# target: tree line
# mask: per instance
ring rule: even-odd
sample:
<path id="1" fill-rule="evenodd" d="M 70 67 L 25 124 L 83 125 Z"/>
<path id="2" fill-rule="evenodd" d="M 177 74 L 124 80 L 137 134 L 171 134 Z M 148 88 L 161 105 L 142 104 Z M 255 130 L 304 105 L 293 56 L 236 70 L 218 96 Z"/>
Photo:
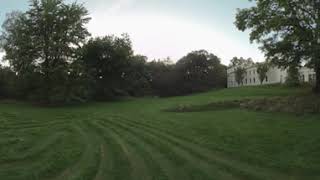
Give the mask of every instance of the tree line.
<path id="1" fill-rule="evenodd" d="M 83 5 L 76 2 L 68 4 L 61 0 L 31 0 L 29 8 L 26 12 L 14 11 L 8 14 L 0 34 L 0 47 L 5 53 L 4 59 L 9 62 L 10 67 L 0 67 L 0 97 L 36 101 L 50 104 L 61 103 L 68 103 L 93 100 L 110 100 L 125 96 L 143 96 L 147 95 L 166 96 L 183 95 L 226 86 L 226 67 L 220 63 L 220 58 L 204 50 L 191 52 L 175 63 L 169 63 L 165 61 L 158 61 L 148 62 L 146 56 L 134 54 L 129 36 L 125 34 L 119 37 L 111 35 L 109 36 L 92 38 L 86 27 L 90 19 L 87 9 Z M 305 64 L 316 71 L 316 82 L 315 91 L 320 93 L 320 2 L 316 0 L 307 1 L 301 0 L 292 0 L 288 1 L 274 0 L 267 1 L 261 0 L 254 0 L 255 4 L 251 7 L 238 10 L 235 23 L 236 27 L 241 31 L 250 30 L 250 40 L 261 44 L 261 48 L 265 54 L 267 62 L 283 68 L 289 68 L 289 72 L 296 80 L 298 75 L 297 68 Z M 266 65 L 260 64 L 261 80 L 265 79 Z M 238 81 L 241 85 L 241 69 L 239 69 Z"/>
<path id="2" fill-rule="evenodd" d="M 0 46 L 5 52 L 4 59 L 8 61 L 10 66 L 0 66 L 0 97 L 31 101 L 48 104 L 60 104 L 91 101 L 90 100 L 104 101 L 117 99 L 126 96 L 171 96 L 188 94 L 226 86 L 226 66 L 222 65 L 218 57 L 204 50 L 190 52 L 175 63 L 168 61 L 147 61 L 147 57 L 135 54 L 132 47 L 132 43 L 127 33 L 118 37 L 113 35 L 93 38 L 85 27 L 90 20 L 89 13 L 83 5 L 76 2 L 68 4 L 61 0 L 31 0 L 29 9 L 25 12 L 16 11 L 9 13 L 2 27 L 3 31 L 0 36 Z"/>

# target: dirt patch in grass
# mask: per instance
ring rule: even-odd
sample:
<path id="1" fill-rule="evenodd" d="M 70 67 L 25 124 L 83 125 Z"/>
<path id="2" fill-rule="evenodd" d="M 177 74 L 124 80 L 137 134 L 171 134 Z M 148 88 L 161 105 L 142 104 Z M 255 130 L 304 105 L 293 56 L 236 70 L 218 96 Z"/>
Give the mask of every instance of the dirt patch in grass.
<path id="1" fill-rule="evenodd" d="M 210 111 L 227 109 L 238 108 L 253 110 L 257 111 L 276 112 L 282 112 L 298 114 L 320 113 L 320 96 L 311 95 L 309 96 L 285 97 L 261 98 L 263 99 L 246 99 L 240 100 L 224 101 L 216 102 L 204 105 L 180 105 L 174 108 L 168 109 L 165 111 L 172 112 L 193 112 Z"/>

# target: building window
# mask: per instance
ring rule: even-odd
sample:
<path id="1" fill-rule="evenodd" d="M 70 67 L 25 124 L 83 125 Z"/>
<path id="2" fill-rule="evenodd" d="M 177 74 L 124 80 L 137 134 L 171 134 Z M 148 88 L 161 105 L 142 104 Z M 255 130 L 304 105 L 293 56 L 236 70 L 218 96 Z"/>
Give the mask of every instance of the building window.
<path id="1" fill-rule="evenodd" d="M 268 76 L 266 76 L 266 82 L 268 82 Z"/>
<path id="2" fill-rule="evenodd" d="M 247 84 L 247 79 L 245 79 L 245 84 Z"/>
<path id="3" fill-rule="evenodd" d="M 253 79 L 254 83 L 256 83 L 256 79 L 255 78 Z"/>
<path id="4" fill-rule="evenodd" d="M 250 84 L 252 81 L 250 77 L 250 79 Z"/>

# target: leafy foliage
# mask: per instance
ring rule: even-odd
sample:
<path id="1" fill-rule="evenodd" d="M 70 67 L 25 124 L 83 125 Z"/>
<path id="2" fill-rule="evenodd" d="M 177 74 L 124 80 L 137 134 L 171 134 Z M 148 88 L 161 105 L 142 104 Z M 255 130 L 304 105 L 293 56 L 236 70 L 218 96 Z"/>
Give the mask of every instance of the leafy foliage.
<path id="1" fill-rule="evenodd" d="M 220 64 L 220 60 L 218 57 L 204 50 L 200 50 L 198 51 L 194 51 L 190 53 L 177 62 L 176 67 L 178 72 L 181 76 L 183 83 L 181 83 L 182 87 L 185 91 L 186 94 L 190 93 L 202 91 L 215 87 L 225 87 L 226 77 L 226 67 Z"/>
<path id="2" fill-rule="evenodd" d="M 246 69 L 242 67 L 237 67 L 235 70 L 235 79 L 238 85 L 243 85 L 244 78 L 246 73 Z"/>
<path id="3" fill-rule="evenodd" d="M 132 57 L 131 58 L 128 65 L 125 70 L 125 74 L 124 79 L 126 83 L 126 90 L 129 95 L 134 96 L 139 96 L 150 95 L 152 94 L 151 79 L 151 74 L 148 65 L 147 61 L 147 57 L 140 55 L 136 55 Z"/>
<path id="4" fill-rule="evenodd" d="M 267 73 L 269 70 L 270 66 L 267 62 L 263 62 L 261 63 L 257 63 L 257 72 L 259 76 L 260 83 L 263 84 L 264 80 L 265 81 L 267 77 Z"/>
<path id="5" fill-rule="evenodd" d="M 176 88 L 179 83 L 180 76 L 178 72 L 177 72 L 174 64 L 170 64 L 165 62 L 166 61 L 153 61 L 149 63 L 148 64 L 148 68 L 150 73 L 151 79 L 150 79 L 153 92 L 155 94 L 159 96 L 171 96 L 178 95 L 180 90 Z"/>
<path id="6" fill-rule="evenodd" d="M 133 56 L 133 52 L 131 44 L 131 41 L 128 36 L 124 34 L 122 37 L 108 36 L 102 38 L 98 38 L 92 39 L 82 48 L 83 52 L 83 61 L 86 71 L 93 79 L 93 86 L 95 87 L 94 94 L 95 99 L 112 99 L 119 95 L 126 95 L 125 87 L 126 85 L 125 77 L 127 76 L 126 72 L 129 65 L 129 62 Z"/>
<path id="7" fill-rule="evenodd" d="M 15 86 L 16 80 L 16 74 L 8 67 L 2 67 L 0 64 L 0 98 L 11 98 L 15 96 L 16 94 L 16 90 Z"/>
<path id="8" fill-rule="evenodd" d="M 240 67 L 245 67 L 249 66 L 254 65 L 254 63 L 252 59 L 251 58 L 245 59 L 243 57 L 237 58 L 239 57 L 234 57 L 234 58 L 230 60 L 230 64 L 229 67 L 237 67 L 242 66 Z"/>
<path id="9" fill-rule="evenodd" d="M 157 62 L 155 61 L 150 63 L 149 66 L 151 68 L 152 86 L 155 90 L 158 95 L 163 96 L 183 95 L 192 93 L 205 91 L 214 88 L 221 88 L 226 87 L 226 66 L 222 65 L 218 57 L 204 50 L 200 50 L 198 51 L 194 51 L 188 54 L 184 57 L 179 60 L 176 64 L 170 64 L 162 62 Z"/>
<path id="10" fill-rule="evenodd" d="M 2 46 L 6 53 L 5 59 L 9 61 L 11 65 L 18 74 L 23 79 L 30 77 L 37 76 L 38 82 L 37 88 L 32 91 L 27 91 L 32 95 L 40 92 L 42 99 L 49 103 L 59 102 L 67 97 L 64 82 L 68 81 L 69 70 L 70 66 L 77 58 L 76 53 L 78 47 L 85 42 L 86 38 L 89 34 L 84 25 L 89 21 L 87 10 L 81 5 L 76 3 L 66 4 L 61 0 L 32 0 L 30 3 L 30 9 L 24 13 L 16 12 L 9 14 L 6 21 L 3 26 L 4 32 L 1 36 Z"/>
<path id="11" fill-rule="evenodd" d="M 296 86 L 300 85 L 300 75 L 298 67 L 293 65 L 294 66 L 291 66 L 289 67 L 287 72 L 288 74 L 286 81 L 286 84 L 290 86 Z"/>

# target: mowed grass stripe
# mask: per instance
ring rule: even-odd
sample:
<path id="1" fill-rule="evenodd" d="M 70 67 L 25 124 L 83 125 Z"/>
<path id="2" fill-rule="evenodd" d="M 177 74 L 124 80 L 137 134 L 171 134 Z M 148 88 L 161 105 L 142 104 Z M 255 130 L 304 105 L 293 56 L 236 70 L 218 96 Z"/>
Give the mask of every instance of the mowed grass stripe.
<path id="1" fill-rule="evenodd" d="M 70 127 L 66 126 L 62 127 L 61 125 L 57 126 L 48 127 L 44 129 L 40 128 L 36 128 L 32 130 L 28 129 L 21 129 L 17 130 L 7 131 L 1 135 L 0 144 L 0 166 L 2 164 L 15 163 L 24 159 L 34 159 L 42 153 L 49 149 L 52 145 L 58 141 L 59 135 L 60 137 L 68 133 L 74 133 L 70 131 Z"/>
<path id="2" fill-rule="evenodd" d="M 82 148 L 82 153 L 81 158 L 76 161 L 71 167 L 66 167 L 59 175 L 52 179 L 55 180 L 70 180 L 85 179 L 92 178 L 97 172 L 97 171 L 99 164 L 99 146 L 95 138 L 97 138 L 91 135 L 86 127 L 84 127 L 85 125 L 81 123 L 77 124 L 74 124 L 75 129 L 78 131 L 78 136 L 79 140 L 83 142 L 84 148 L 83 150 Z"/>
<path id="3" fill-rule="evenodd" d="M 319 179 L 318 166 L 319 161 L 317 127 L 319 127 L 319 115 L 308 115 L 297 117 L 280 113 L 273 114 L 238 110 L 233 114 L 231 110 L 223 110 L 215 112 L 206 112 L 185 114 L 167 113 L 160 110 L 177 104 L 192 103 L 200 103 L 199 98 L 216 98 L 211 95 L 163 99 L 147 99 L 101 104 L 95 104 L 89 107 L 81 107 L 45 108 L 39 109 L 34 107 L 25 109 L 16 109 L 20 106 L 10 105 L 3 105 L 0 114 L 0 179 L 7 180 L 133 180 L 139 179 L 156 180 L 228 180 L 238 179 L 242 180 L 285 179 Z M 233 140 L 223 140 L 228 137 Z M 225 152 L 232 152 L 230 156 Z M 142 109 L 138 106 L 147 106 Z M 229 149 L 234 147 L 240 149 Z"/>
<path id="4" fill-rule="evenodd" d="M 142 156 L 139 156 L 139 154 L 135 148 L 122 136 L 114 129 L 109 129 L 108 131 L 111 138 L 118 144 L 119 144 L 124 154 L 122 155 L 125 156 L 126 156 L 129 162 L 131 169 L 131 179 L 144 180 L 151 180 L 152 174 L 149 172 L 152 172 L 146 165 L 144 160 Z"/>
<path id="5" fill-rule="evenodd" d="M 199 159 L 184 149 L 169 141 L 152 133 L 146 131 L 142 131 L 138 128 L 132 128 L 132 127 L 125 124 L 108 120 L 107 119 L 108 123 L 109 123 L 113 124 L 119 127 L 127 128 L 127 130 L 131 130 L 136 132 L 137 134 L 141 134 L 142 136 L 151 138 L 151 139 L 159 144 L 160 145 L 156 148 L 163 148 L 167 149 L 163 152 L 169 153 L 174 160 L 178 161 L 178 166 L 179 166 L 184 169 L 184 173 L 189 173 L 189 178 L 193 177 L 190 175 L 196 175 L 198 176 L 193 178 L 195 179 L 199 179 L 199 178 L 203 179 L 222 178 L 234 179 L 231 174 L 227 173 L 229 172 L 224 172 L 212 165 L 211 165 L 200 159 Z"/>
<path id="6" fill-rule="evenodd" d="M 131 170 L 132 172 L 131 165 L 127 157 L 122 155 L 124 154 L 123 150 L 116 140 L 114 140 L 109 131 L 107 131 L 103 128 L 99 126 L 88 123 L 91 128 L 97 132 L 100 136 L 105 144 L 106 144 L 107 152 L 109 153 L 107 166 L 103 167 L 106 169 L 101 170 L 105 176 L 106 177 L 110 180 L 114 180 L 131 179 Z M 100 168 L 102 168 L 101 165 Z"/>
<path id="7" fill-rule="evenodd" d="M 173 149 L 169 147 L 166 143 L 161 142 L 153 136 L 145 136 L 144 134 L 140 134 L 136 132 L 129 128 L 122 126 L 110 124 L 106 125 L 104 126 L 109 126 L 109 128 L 113 128 L 112 127 L 118 131 L 120 130 L 121 134 L 127 134 L 127 139 L 134 139 L 133 142 L 142 144 L 144 145 L 140 147 L 148 151 L 147 153 L 149 153 L 151 158 L 152 158 L 153 166 L 158 166 L 163 170 L 167 177 L 163 178 L 174 179 L 209 179 L 209 177 L 204 173 L 201 170 L 193 168 L 194 166 Z"/>
<path id="8" fill-rule="evenodd" d="M 151 175 L 149 174 L 149 170 L 147 166 L 145 164 L 142 158 L 143 157 L 138 156 L 138 155 L 129 143 L 124 140 L 114 129 L 109 129 L 110 136 L 119 144 L 122 149 L 123 153 L 124 153 L 123 156 L 126 156 L 129 162 L 131 169 L 131 179 L 134 180 L 151 180 Z"/>
<path id="9" fill-rule="evenodd" d="M 91 177 L 90 179 L 95 180 L 104 180 L 107 176 L 109 180 L 113 180 L 114 179 L 113 176 L 110 176 L 110 173 L 113 167 L 114 167 L 113 156 L 112 152 L 106 147 L 110 146 L 106 143 L 104 136 L 98 133 L 97 129 L 91 122 L 87 121 L 85 121 L 84 124 L 90 129 L 90 133 L 94 134 L 99 142 L 98 143 L 99 147 L 100 145 L 99 152 L 99 164 L 95 174 L 92 179 Z"/>
<path id="10" fill-rule="evenodd" d="M 136 137 L 141 144 L 142 142 L 145 146 L 146 144 L 145 149 L 149 150 L 151 152 L 152 156 L 155 160 L 154 163 L 158 164 L 169 178 L 170 179 L 183 179 L 187 180 L 190 179 L 188 175 L 189 172 L 182 169 L 186 162 L 177 154 L 169 149 L 158 142 L 153 138 L 139 134 L 138 134 L 134 131 L 125 127 L 120 126 L 111 124 L 103 124 L 106 122 L 101 122 L 100 125 L 101 123 L 104 127 L 111 128 L 122 129 L 124 133 L 129 133 L 127 134 L 133 137 Z"/>
<path id="11" fill-rule="evenodd" d="M 100 132 L 95 126 L 88 122 L 86 123 L 91 130 L 93 132 L 99 137 L 100 143 L 99 141 L 100 151 L 100 155 L 99 166 L 97 170 L 96 174 L 92 180 L 101 180 L 106 178 L 107 176 L 108 178 L 108 180 L 114 180 L 115 178 L 112 173 L 114 168 L 115 160 L 115 154 L 113 150 L 111 150 L 115 147 L 114 144 L 109 141 L 105 140 L 107 139 L 105 135 Z"/>
<path id="12" fill-rule="evenodd" d="M 0 126 L 0 129 L 4 131 L 9 131 L 13 130 L 15 131 L 20 130 L 33 129 L 46 128 L 50 127 L 54 127 L 58 125 L 63 125 L 63 126 L 68 124 L 70 122 L 62 121 L 49 121 L 47 122 L 36 123 L 26 124 L 28 123 L 21 125 L 10 125 Z"/>
<path id="13" fill-rule="evenodd" d="M 118 128 L 117 129 L 109 126 L 108 127 L 102 126 L 97 122 L 96 121 L 96 126 L 98 126 L 102 128 L 106 131 L 112 131 L 117 134 L 121 138 L 126 141 L 127 144 L 133 149 L 135 154 L 142 160 L 143 160 L 144 166 L 147 168 L 148 176 L 145 176 L 149 179 L 156 180 L 167 180 L 169 179 L 162 168 L 159 165 L 156 161 L 151 155 L 146 146 L 140 139 L 138 139 L 127 132 L 122 130 Z M 142 176 L 141 179 L 143 179 Z"/>
<path id="14" fill-rule="evenodd" d="M 268 168 L 260 167 L 243 162 L 233 159 L 227 157 L 221 153 L 215 152 L 213 150 L 203 147 L 200 143 L 196 143 L 189 139 L 181 136 L 168 130 L 170 127 L 161 127 L 160 123 L 159 126 L 150 123 L 146 123 L 146 120 L 138 121 L 134 120 L 130 120 L 123 117 L 119 117 L 118 120 L 123 121 L 130 123 L 137 128 L 142 128 L 146 130 L 154 130 L 165 136 L 169 139 L 174 139 L 177 143 L 187 145 L 187 149 L 191 149 L 192 151 L 199 152 L 200 155 L 208 155 L 201 157 L 208 160 L 214 160 L 214 163 L 218 163 L 220 167 L 221 166 L 236 172 L 240 175 L 248 176 L 247 178 L 251 177 L 253 179 L 261 178 L 264 179 L 276 178 L 285 179 L 298 179 L 301 177 L 295 177 L 289 176 L 273 169 Z"/>
<path id="15" fill-rule="evenodd" d="M 107 172 L 112 168 L 109 157 L 107 157 L 108 154 L 106 144 L 102 143 L 100 146 L 100 161 L 99 168 L 95 176 L 92 180 L 103 180 L 107 177 L 108 177 L 106 172 Z M 105 171 L 106 170 L 108 171 Z"/>
<path id="16" fill-rule="evenodd" d="M 168 153 L 161 151 L 161 148 L 156 148 L 158 147 L 153 145 L 157 143 L 155 141 L 151 141 L 145 137 L 141 137 L 137 136 L 129 130 L 117 127 L 115 127 L 110 124 L 106 125 L 101 122 L 102 123 L 97 123 L 97 128 L 98 126 L 101 130 L 101 131 L 105 132 L 109 131 L 110 127 L 112 129 L 118 129 L 116 130 L 121 132 L 118 134 L 120 134 L 128 137 L 135 140 L 134 146 L 140 150 L 141 148 L 141 152 L 145 158 L 150 159 L 150 165 L 147 163 L 156 174 L 157 178 L 155 179 L 187 179 L 186 176 L 182 176 L 184 172 L 180 172 L 180 176 L 179 174 L 179 169 L 175 166 L 172 164 L 177 164 L 169 160 L 170 156 L 168 159 Z M 148 162 L 148 160 L 145 161 Z"/>
<path id="17" fill-rule="evenodd" d="M 210 157 L 219 163 L 221 167 L 225 166 L 226 168 L 231 167 L 230 169 L 232 169 L 240 173 L 251 174 L 253 175 L 253 179 L 261 178 L 264 179 L 278 179 L 276 178 L 285 179 L 303 179 L 301 174 L 294 172 L 290 174 L 282 172 L 278 169 L 274 169 L 269 167 L 262 167 L 261 164 L 257 165 L 258 164 L 250 164 L 246 161 L 242 161 L 233 157 L 229 157 L 225 154 L 217 151 L 214 149 L 206 147 L 202 144 L 189 138 L 182 136 L 178 133 L 176 133 L 172 130 L 168 124 L 157 121 L 156 120 L 152 121 L 144 119 L 140 121 L 126 119 L 126 121 L 134 123 L 148 128 L 160 130 L 164 133 L 172 136 L 182 140 L 188 143 L 192 147 L 200 150 L 204 154 L 211 154 Z M 187 132 L 187 130 L 179 129 L 183 132 Z"/>
<path id="18" fill-rule="evenodd" d="M 158 134 L 155 134 L 165 138 L 169 141 L 173 140 L 173 142 L 181 146 L 195 155 L 202 159 L 215 164 L 218 164 L 220 168 L 224 168 L 229 171 L 233 173 L 246 179 L 265 179 L 267 180 L 272 178 L 291 179 L 299 179 L 300 177 L 293 176 L 289 176 L 280 172 L 268 168 L 264 168 L 253 165 L 250 165 L 244 162 L 236 161 L 238 160 L 228 158 L 220 153 L 214 152 L 212 150 L 205 148 L 199 144 L 193 142 L 187 138 L 179 136 L 166 128 L 166 129 L 145 123 L 142 121 L 129 120 L 125 118 L 118 117 L 116 121 L 121 122 L 127 123 L 137 128 L 143 129 L 147 131 L 151 131 Z"/>
<path id="19" fill-rule="evenodd" d="M 24 165 L 26 164 L 21 161 L 25 160 L 28 161 L 28 159 L 32 159 L 35 160 L 40 156 L 42 156 L 39 154 L 45 153 L 48 151 L 50 151 L 50 148 L 55 145 L 62 136 L 65 133 L 61 132 L 56 132 L 51 135 L 46 137 L 39 141 L 31 145 L 31 148 L 26 150 L 25 152 L 21 152 L 21 153 L 14 157 L 8 157 L 0 160 L 0 168 L 9 168 L 3 166 L 15 166 Z M 28 162 L 26 163 L 31 163 L 29 162 Z"/>
<path id="20" fill-rule="evenodd" d="M 79 154 L 75 152 L 70 149 L 66 150 L 65 148 L 71 148 L 70 145 L 73 147 L 78 146 L 71 140 L 74 138 L 71 134 L 67 134 L 60 138 L 57 144 L 55 144 L 45 153 L 40 154 L 36 159 L 29 159 L 23 162 L 24 166 L 15 166 L 0 170 L 0 177 L 6 177 L 6 180 L 42 180 L 59 173 L 63 168 L 65 166 L 72 164 L 74 160 L 78 158 Z"/>
<path id="21" fill-rule="evenodd" d="M 215 166 L 210 165 L 207 163 L 198 159 L 192 155 L 184 149 L 171 142 L 164 139 L 163 138 L 151 133 L 139 130 L 139 128 L 135 128 L 129 127 L 125 125 L 116 123 L 117 126 L 127 129 L 127 131 L 134 131 L 137 136 L 150 138 L 151 141 L 156 142 L 152 145 L 156 145 L 156 148 L 163 150 L 163 153 L 166 153 L 175 164 L 175 169 L 179 170 L 179 174 L 186 176 L 180 179 L 221 179 L 219 178 L 236 179 L 229 174 L 221 173 L 219 169 L 218 171 Z"/>
<path id="22" fill-rule="evenodd" d="M 143 136 L 149 136 L 154 138 L 154 141 L 163 143 L 161 144 L 165 146 L 169 149 L 166 151 L 170 151 L 174 152 L 173 157 L 180 157 L 184 163 L 180 164 L 190 170 L 185 170 L 185 172 L 190 172 L 189 177 L 197 173 L 203 179 L 205 177 L 211 179 L 244 179 L 243 177 L 235 176 L 232 171 L 231 173 L 223 167 L 219 167 L 214 163 L 211 162 L 206 158 L 201 157 L 198 152 L 195 152 L 182 145 L 178 143 L 170 138 L 166 137 L 162 134 L 157 132 L 142 128 L 133 124 L 125 122 L 118 123 L 122 121 L 118 119 L 114 122 L 108 121 L 110 123 L 119 124 L 118 125 L 127 127 L 128 129 L 132 129 L 136 131 Z M 193 179 L 197 179 L 200 177 L 196 177 Z"/>

